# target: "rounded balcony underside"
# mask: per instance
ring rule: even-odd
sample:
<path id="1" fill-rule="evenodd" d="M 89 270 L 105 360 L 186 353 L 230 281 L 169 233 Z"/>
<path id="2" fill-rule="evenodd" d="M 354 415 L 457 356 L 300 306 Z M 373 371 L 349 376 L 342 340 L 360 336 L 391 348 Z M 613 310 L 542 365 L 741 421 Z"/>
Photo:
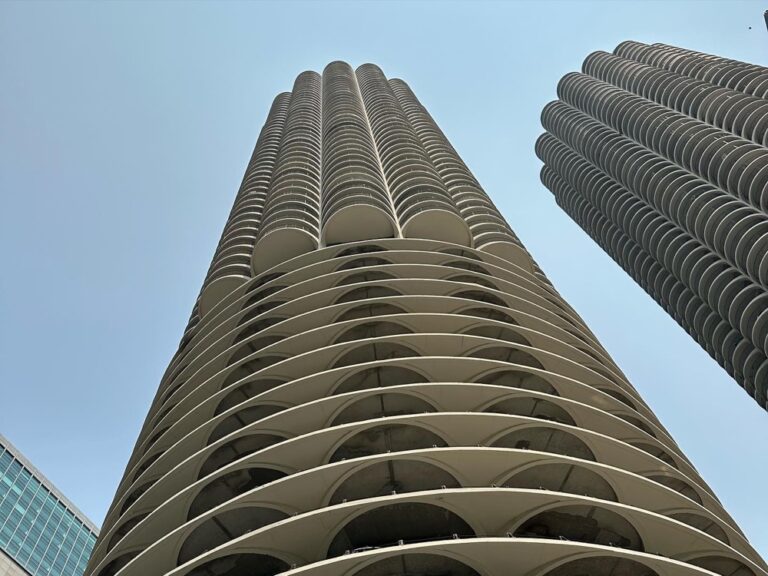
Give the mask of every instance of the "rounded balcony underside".
<path id="1" fill-rule="evenodd" d="M 363 204 L 356 204 L 342 208 L 331 215 L 325 222 L 322 232 L 322 242 L 326 245 L 332 245 L 349 242 L 391 238 L 397 236 L 395 225 L 390 216 L 377 207 Z"/>
<path id="2" fill-rule="evenodd" d="M 430 210 L 419 213 L 409 219 L 402 228 L 403 236 L 409 238 L 427 239 L 447 242 L 470 247 L 472 243 L 471 233 L 466 223 L 458 214 L 444 210 Z"/>
<path id="3" fill-rule="evenodd" d="M 530 272 L 534 272 L 534 266 L 533 261 L 527 251 L 520 246 L 512 242 L 502 241 L 494 241 L 480 246 L 479 250 L 489 253 L 504 259 Z"/>
<path id="4" fill-rule="evenodd" d="M 281 228 L 270 232 L 258 240 L 254 247 L 251 264 L 254 274 L 258 274 L 267 270 L 276 265 L 313 250 L 317 248 L 317 239 L 304 230 L 294 227 L 289 228 Z"/>
<path id="5" fill-rule="evenodd" d="M 199 301 L 199 312 L 201 316 L 204 316 L 220 302 L 225 297 L 248 281 L 249 277 L 237 275 L 229 275 L 215 279 L 202 290 Z"/>

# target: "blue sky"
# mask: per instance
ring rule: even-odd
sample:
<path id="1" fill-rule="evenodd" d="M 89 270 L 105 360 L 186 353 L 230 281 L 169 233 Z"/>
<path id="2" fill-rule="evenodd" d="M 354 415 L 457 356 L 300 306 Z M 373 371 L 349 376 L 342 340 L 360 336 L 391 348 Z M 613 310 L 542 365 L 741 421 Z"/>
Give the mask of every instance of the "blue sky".
<path id="1" fill-rule="evenodd" d="M 604 2 L 341 3 L 0 3 L 0 383 L 0 429 L 97 524 L 103 519 L 160 378 L 177 345 L 271 100 L 305 69 L 321 70 L 330 60 L 343 59 L 355 66 L 371 60 L 412 86 L 561 293 L 586 320 L 764 556 L 768 555 L 766 415 L 707 354 L 559 209 L 538 178 L 540 164 L 533 152 L 542 107 L 555 97 L 556 82 L 594 50 L 611 50 L 624 39 L 666 43 L 767 65 L 768 39 L 761 2 Z"/>

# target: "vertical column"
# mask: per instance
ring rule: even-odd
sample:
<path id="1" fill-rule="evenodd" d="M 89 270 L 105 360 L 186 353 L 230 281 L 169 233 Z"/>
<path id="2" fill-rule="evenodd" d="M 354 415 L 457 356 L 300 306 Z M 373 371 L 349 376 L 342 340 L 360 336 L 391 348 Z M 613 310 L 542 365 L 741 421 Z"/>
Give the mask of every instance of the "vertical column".
<path id="1" fill-rule="evenodd" d="M 469 226 L 472 236 L 473 246 L 504 258 L 528 269 L 532 270 L 532 260 L 495 206 L 466 166 L 431 116 L 418 100 L 406 83 L 398 79 L 393 79 L 389 82 L 401 106 L 441 177 L 459 210 L 461 215 Z"/>
<path id="2" fill-rule="evenodd" d="M 326 67 L 323 73 L 323 132 L 322 151 L 323 155 L 321 217 L 322 224 L 321 241 L 326 245 L 359 240 L 394 237 L 399 235 L 399 227 L 360 96 L 354 72 L 350 66 L 343 62 L 333 62 Z"/>
<path id="3" fill-rule="evenodd" d="M 471 245 L 471 236 L 467 225 L 461 217 L 454 201 L 405 115 L 382 71 L 374 64 L 365 64 L 357 69 L 356 73 L 371 129 L 404 236 L 448 241 L 466 246 Z"/>
<path id="4" fill-rule="evenodd" d="M 254 273 L 258 273 L 295 256 L 315 249 L 319 243 L 322 109 L 321 76 L 315 72 L 307 71 L 298 76 L 295 82 L 282 140 L 264 206 L 263 216 L 251 262 Z"/>
<path id="5" fill-rule="evenodd" d="M 275 98 L 264 126 L 261 132 L 228 220 L 223 232 L 204 283 L 198 303 L 199 313 L 201 317 L 224 297 L 250 277 L 251 258 L 262 215 L 263 208 L 285 123 L 287 110 L 291 97 L 290 93 L 282 93 Z"/>

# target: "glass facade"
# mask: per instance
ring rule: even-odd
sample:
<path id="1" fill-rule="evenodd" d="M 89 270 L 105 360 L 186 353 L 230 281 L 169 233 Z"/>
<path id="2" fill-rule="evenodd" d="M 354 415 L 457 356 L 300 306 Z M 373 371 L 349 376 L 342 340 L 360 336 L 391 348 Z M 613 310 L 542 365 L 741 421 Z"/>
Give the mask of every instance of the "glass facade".
<path id="1" fill-rule="evenodd" d="M 57 492 L 55 488 L 4 438 L 0 435 L 0 549 L 33 576 L 80 576 L 84 571 L 98 533 L 97 529 Z"/>

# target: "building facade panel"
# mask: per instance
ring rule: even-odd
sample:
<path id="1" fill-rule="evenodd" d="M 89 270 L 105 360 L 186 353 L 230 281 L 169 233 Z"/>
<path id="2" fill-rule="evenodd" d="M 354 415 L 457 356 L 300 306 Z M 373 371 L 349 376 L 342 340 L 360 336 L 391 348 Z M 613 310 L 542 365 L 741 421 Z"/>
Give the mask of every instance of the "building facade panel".
<path id="1" fill-rule="evenodd" d="M 546 106 L 541 117 L 546 132 L 536 144 L 537 155 L 545 163 L 541 178 L 561 206 L 764 408 L 768 409 L 768 178 L 768 115 L 763 84 L 768 78 L 766 68 L 660 44 L 623 43 L 611 54 L 597 52 L 587 56 L 581 73 L 566 74 L 558 85 L 559 100 Z"/>
<path id="2" fill-rule="evenodd" d="M 20 573 L 35 576 L 80 576 L 84 571 L 98 534 L 97 528 L 50 484 L 9 441 L 0 435 L 0 554 L 0 575 L 5 570 L 10 574 Z"/>
<path id="3" fill-rule="evenodd" d="M 308 191 L 298 162 L 284 182 L 281 162 L 299 148 L 316 184 L 319 165 L 319 232 L 317 247 L 278 256 L 254 251 L 252 276 L 222 296 L 191 324 L 158 389 L 89 563 L 88 576 L 266 576 L 278 574 L 499 576 L 514 573 L 553 576 L 674 576 L 681 575 L 766 576 L 766 566 L 700 475 L 580 317 L 551 286 L 433 120 L 402 80 L 388 80 L 377 66 L 333 62 L 320 76 L 304 72 L 295 85 L 267 204 L 274 207 Z M 649 207 L 617 228 L 576 194 L 563 197 L 609 235 L 611 248 L 670 300 L 703 333 L 732 325 L 710 323 L 716 311 L 693 291 L 682 289 L 645 249 L 653 220 Z M 689 270 L 685 254 L 703 249 L 703 242 L 676 234 L 670 220 L 661 252 L 671 270 Z M 567 149 L 546 145 L 568 175 L 611 184 L 609 176 L 587 171 Z M 621 214 L 626 203 L 639 201 L 628 191 L 604 210 Z M 266 231 L 283 217 L 265 208 L 260 226 Z M 292 137 L 294 109 L 303 114 Z"/>

